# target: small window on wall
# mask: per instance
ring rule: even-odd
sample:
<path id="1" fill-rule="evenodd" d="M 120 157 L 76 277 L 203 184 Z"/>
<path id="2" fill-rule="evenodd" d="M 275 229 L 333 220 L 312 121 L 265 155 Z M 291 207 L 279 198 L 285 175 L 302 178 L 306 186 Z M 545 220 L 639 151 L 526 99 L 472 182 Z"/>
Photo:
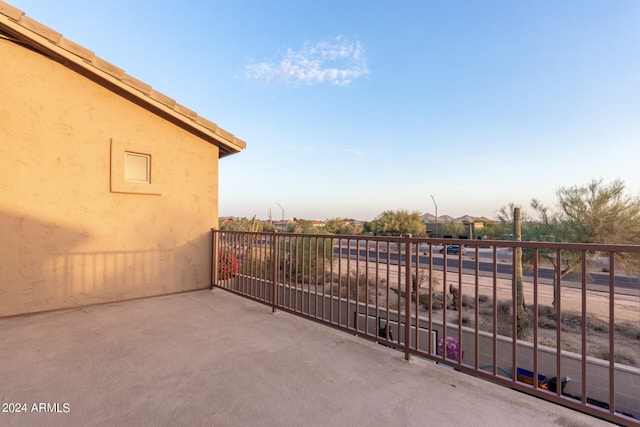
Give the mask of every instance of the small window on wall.
<path id="1" fill-rule="evenodd" d="M 116 139 L 112 139 L 110 150 L 111 167 L 110 186 L 110 192 L 115 193 L 161 195 L 162 183 L 163 156 L 157 147 L 130 141 Z"/>
<path id="2" fill-rule="evenodd" d="M 125 152 L 125 163 L 124 178 L 126 182 L 143 183 L 151 183 L 150 174 L 151 155 L 146 154 L 135 153 L 129 152 Z"/>

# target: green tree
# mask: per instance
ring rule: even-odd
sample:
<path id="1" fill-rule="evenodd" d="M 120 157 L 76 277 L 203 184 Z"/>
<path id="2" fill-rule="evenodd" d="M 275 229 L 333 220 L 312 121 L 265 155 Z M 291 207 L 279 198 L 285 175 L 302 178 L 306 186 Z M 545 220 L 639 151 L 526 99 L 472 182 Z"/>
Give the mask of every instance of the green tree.
<path id="1" fill-rule="evenodd" d="M 325 232 L 332 234 L 348 234 L 352 235 L 357 234 L 361 234 L 363 230 L 362 226 L 361 226 L 351 219 L 341 218 L 331 218 L 326 221 L 323 228 Z"/>
<path id="2" fill-rule="evenodd" d="M 275 227 L 271 223 L 259 220 L 255 215 L 250 221 L 248 218 L 237 218 L 229 219 L 225 221 L 220 225 L 220 229 L 226 231 L 243 231 L 266 232 L 271 232 L 275 231 Z"/>
<path id="3" fill-rule="evenodd" d="M 461 236 L 465 236 L 465 226 L 463 222 L 459 221 L 454 221 L 450 222 L 445 222 L 440 224 L 443 236 L 450 236 L 455 239 L 459 238 Z"/>
<path id="4" fill-rule="evenodd" d="M 479 234 L 480 235 L 475 237 L 482 237 L 486 236 L 489 240 L 490 239 L 498 238 L 498 232 L 499 222 L 489 220 L 491 221 L 488 221 L 484 222 L 484 227 L 480 230 Z"/>
<path id="5" fill-rule="evenodd" d="M 617 180 L 607 185 L 601 180 L 593 180 L 586 185 L 560 188 L 557 192 L 561 212 L 565 225 L 567 234 L 577 243 L 640 244 L 640 198 L 624 195 L 625 185 L 621 180 Z"/>
<path id="6" fill-rule="evenodd" d="M 406 210 L 397 210 L 395 211 L 384 211 L 376 217 L 373 222 L 373 230 L 376 235 L 403 235 L 409 233 L 415 236 L 426 236 L 426 226 L 420 213 L 416 211 L 410 212 Z"/>
<path id="7" fill-rule="evenodd" d="M 569 231 L 567 224 L 560 212 L 552 212 L 545 206 L 534 198 L 531 203 L 531 206 L 538 216 L 537 221 L 532 222 L 531 227 L 528 228 L 528 240 L 538 241 L 559 242 L 575 242 L 574 238 Z M 575 266 L 580 263 L 580 252 L 564 250 L 560 253 L 560 262 L 558 262 L 557 251 L 548 249 L 540 249 L 538 252 L 540 258 L 543 258 L 553 266 L 554 271 L 559 272 L 560 280 L 573 271 Z M 558 274 L 553 274 L 553 300 L 552 304 L 554 308 L 556 307 L 557 287 L 557 282 Z M 530 258 L 534 257 L 530 250 L 528 251 Z"/>
<path id="8" fill-rule="evenodd" d="M 322 269 L 328 267 L 334 240 L 330 237 L 315 237 L 297 236 L 283 241 L 280 247 L 280 268 L 282 272 L 284 281 L 291 279 L 304 283 L 311 283 L 315 281 L 316 277 L 323 283 L 325 271 Z"/>
<path id="9" fill-rule="evenodd" d="M 246 218 L 238 218 L 230 219 L 225 221 L 221 224 L 220 229 L 226 231 L 247 231 L 251 230 L 252 225 L 255 221 L 255 216 L 253 220 L 250 220 Z"/>
<path id="10" fill-rule="evenodd" d="M 624 195 L 625 184 L 620 180 L 616 180 L 609 184 L 604 184 L 602 180 L 593 180 L 586 185 L 560 188 L 557 192 L 558 200 L 558 209 L 552 210 L 534 198 L 530 204 L 538 216 L 538 221 L 534 223 L 532 240 L 563 242 L 620 244 L 640 244 L 640 198 Z M 540 256 L 550 262 L 561 278 L 574 271 L 579 272 L 581 257 L 580 252 L 563 250 L 558 264 L 556 251 L 540 250 Z M 557 290 L 556 275 L 554 275 L 554 299 L 553 303 L 555 308 Z"/>
<path id="11" fill-rule="evenodd" d="M 288 222 L 287 227 L 287 232 L 295 233 L 299 233 L 312 234 L 318 233 L 319 230 L 314 226 L 312 221 L 303 219 L 294 218 L 293 220 Z"/>
<path id="12" fill-rule="evenodd" d="M 270 222 L 266 221 L 262 223 L 262 231 L 265 232 L 275 232 L 276 230 L 276 228 L 274 224 Z"/>

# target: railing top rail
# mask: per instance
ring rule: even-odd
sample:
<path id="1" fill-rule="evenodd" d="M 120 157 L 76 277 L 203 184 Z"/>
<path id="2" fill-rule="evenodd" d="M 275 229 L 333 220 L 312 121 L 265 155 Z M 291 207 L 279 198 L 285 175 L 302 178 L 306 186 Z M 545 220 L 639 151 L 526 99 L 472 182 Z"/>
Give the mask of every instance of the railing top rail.
<path id="1" fill-rule="evenodd" d="M 475 247 L 495 246 L 507 248 L 513 248 L 518 247 L 523 248 L 536 249 L 569 250 L 597 252 L 617 252 L 640 253 L 640 245 L 618 244 L 588 243 L 555 242 L 539 241 L 488 240 L 456 239 L 444 238 L 410 237 L 411 241 L 415 243 L 419 243 L 439 245 L 448 244 L 462 244 L 466 246 Z M 363 240 L 385 242 L 404 242 L 408 238 L 404 236 L 349 235 L 320 233 L 261 232 L 211 229 L 212 231 L 224 233 L 231 233 L 247 235 L 266 236 L 277 235 L 281 237 L 298 237 L 335 239 L 352 240 Z"/>

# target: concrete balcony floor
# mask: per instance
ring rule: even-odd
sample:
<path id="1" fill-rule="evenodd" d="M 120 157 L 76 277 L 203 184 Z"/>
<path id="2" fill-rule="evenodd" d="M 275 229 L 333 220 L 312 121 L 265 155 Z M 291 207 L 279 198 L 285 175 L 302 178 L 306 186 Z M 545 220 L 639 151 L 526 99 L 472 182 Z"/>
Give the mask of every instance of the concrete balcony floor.
<path id="1" fill-rule="evenodd" d="M 0 413 L 0 426 L 87 426 L 96 425 L 123 426 L 206 425 L 223 426 L 324 426 L 328 425 L 373 426 L 592 426 L 611 425 L 605 421 L 421 360 L 404 361 L 404 354 L 323 325 L 282 312 L 272 314 L 270 308 L 217 289 L 0 320 L 0 390 L 3 403 L 26 404 L 27 413 Z M 33 404 L 50 404 L 43 408 L 60 412 L 32 412 Z"/>

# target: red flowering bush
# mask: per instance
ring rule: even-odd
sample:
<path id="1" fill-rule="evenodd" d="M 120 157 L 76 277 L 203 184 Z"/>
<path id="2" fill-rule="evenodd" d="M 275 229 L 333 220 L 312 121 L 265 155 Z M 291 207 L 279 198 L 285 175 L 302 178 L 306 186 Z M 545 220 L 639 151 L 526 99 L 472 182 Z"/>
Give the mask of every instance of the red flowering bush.
<path id="1" fill-rule="evenodd" d="M 234 277 L 237 273 L 238 275 L 241 263 L 234 254 L 227 251 L 221 251 L 219 256 L 218 265 L 218 276 L 219 280 L 225 280 Z"/>

